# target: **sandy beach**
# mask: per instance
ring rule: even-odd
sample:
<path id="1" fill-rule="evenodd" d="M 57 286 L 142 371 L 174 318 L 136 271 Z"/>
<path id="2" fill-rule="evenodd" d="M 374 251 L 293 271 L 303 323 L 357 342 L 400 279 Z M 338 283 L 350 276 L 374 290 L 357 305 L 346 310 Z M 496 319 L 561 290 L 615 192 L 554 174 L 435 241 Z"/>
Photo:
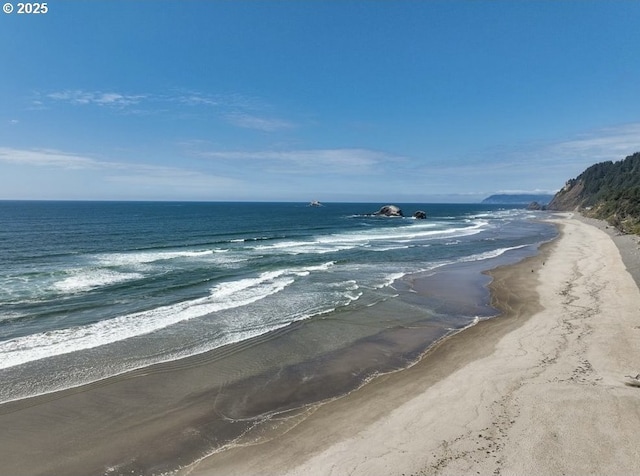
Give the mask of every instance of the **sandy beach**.
<path id="1" fill-rule="evenodd" d="M 626 376 L 640 373 L 640 293 L 631 273 L 637 272 L 637 237 L 619 237 L 600 222 L 593 222 L 568 214 L 554 218 L 561 230 L 561 237 L 543 248 L 542 253 L 517 265 L 494 270 L 492 288 L 494 304 L 505 312 L 502 317 L 485 321 L 441 343 L 413 368 L 384 376 L 341 399 L 319 407 L 310 417 L 281 437 L 265 443 L 222 452 L 184 470 L 182 474 L 205 475 L 287 474 L 292 475 L 576 474 L 636 474 L 640 458 L 637 431 L 640 426 L 640 391 Z"/>
<path id="2" fill-rule="evenodd" d="M 424 327 L 379 335 L 373 348 L 365 340 L 320 356 L 322 371 L 313 385 L 300 385 L 310 368 L 292 353 L 304 335 L 305 326 L 283 328 L 276 345 L 229 348 L 145 368 L 88 385 L 0 405 L 0 474 L 31 475 L 262 475 L 605 474 L 636 474 L 640 458 L 637 431 L 640 426 L 640 390 L 625 376 L 640 374 L 640 309 L 638 237 L 620 235 L 603 223 L 567 213 L 553 218 L 561 232 L 559 238 L 543 246 L 538 255 L 490 272 L 492 305 L 503 313 L 438 342 L 419 362 L 407 369 L 390 357 L 388 362 L 379 361 L 386 351 L 401 346 L 418 349 L 432 331 Z M 375 365 L 390 372 L 343 396 L 323 404 L 298 405 L 302 402 L 332 397 L 332 385 L 353 381 L 352 369 Z M 256 425 L 256 417 L 280 402 L 291 402 L 264 424 Z M 236 441 L 236 446 L 211 455 L 209 449 L 223 441 Z M 317 321 L 327 333 L 341 329 L 332 321 Z"/>

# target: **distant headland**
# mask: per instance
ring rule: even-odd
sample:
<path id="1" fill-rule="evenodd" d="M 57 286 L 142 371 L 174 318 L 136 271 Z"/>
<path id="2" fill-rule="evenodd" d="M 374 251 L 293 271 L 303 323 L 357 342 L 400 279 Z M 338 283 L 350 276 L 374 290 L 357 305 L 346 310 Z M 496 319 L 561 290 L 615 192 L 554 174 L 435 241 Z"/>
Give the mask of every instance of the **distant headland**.
<path id="1" fill-rule="evenodd" d="M 544 206 L 551 202 L 554 196 L 551 194 L 494 194 L 482 200 L 482 204 L 512 205 L 521 205 L 526 206 L 534 202 Z"/>

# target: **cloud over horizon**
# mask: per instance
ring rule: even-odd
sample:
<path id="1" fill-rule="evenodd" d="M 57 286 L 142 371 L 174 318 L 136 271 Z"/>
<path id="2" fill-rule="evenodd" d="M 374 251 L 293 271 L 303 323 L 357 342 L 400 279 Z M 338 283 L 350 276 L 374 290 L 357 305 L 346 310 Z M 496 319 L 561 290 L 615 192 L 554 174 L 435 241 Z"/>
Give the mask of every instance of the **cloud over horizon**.
<path id="1" fill-rule="evenodd" d="M 286 200 L 375 199 L 376 194 L 422 200 L 473 199 L 505 190 L 556 190 L 595 162 L 620 159 L 640 149 L 640 119 L 636 105 L 640 63 L 634 61 L 628 45 L 640 44 L 640 32 L 634 22 L 640 12 L 640 2 L 539 3 L 441 2 L 309 2 L 301 8 L 292 2 L 259 2 L 249 10 L 234 2 L 196 2 L 187 9 L 175 0 L 157 10 L 113 4 L 104 0 L 87 9 L 68 5 L 75 15 L 47 15 L 47 25 L 9 21 L 0 33 L 21 47 L 8 50 L 6 74 L 0 78 L 4 120 L 0 124 L 0 192 L 6 197 L 27 195 L 30 189 L 40 196 L 70 194 L 113 198 Z M 73 33 L 83 24 L 83 42 Z"/>
<path id="2" fill-rule="evenodd" d="M 112 91 L 91 91 L 80 89 L 66 89 L 59 91 L 37 94 L 37 99 L 32 100 L 32 106 L 43 108 L 47 103 L 50 108 L 57 103 L 64 103 L 76 106 L 94 106 L 110 108 L 119 112 L 133 112 L 137 113 L 162 112 L 168 111 L 169 105 L 178 105 L 183 107 L 187 110 L 197 108 L 206 108 L 218 117 L 233 126 L 245 129 L 252 129 L 264 132 L 273 132 L 295 128 L 294 122 L 264 114 L 266 109 L 271 109 L 265 102 L 255 98 L 250 98 L 236 93 L 222 94 L 207 94 L 195 91 L 186 91 L 177 90 L 172 92 L 131 94 Z"/>

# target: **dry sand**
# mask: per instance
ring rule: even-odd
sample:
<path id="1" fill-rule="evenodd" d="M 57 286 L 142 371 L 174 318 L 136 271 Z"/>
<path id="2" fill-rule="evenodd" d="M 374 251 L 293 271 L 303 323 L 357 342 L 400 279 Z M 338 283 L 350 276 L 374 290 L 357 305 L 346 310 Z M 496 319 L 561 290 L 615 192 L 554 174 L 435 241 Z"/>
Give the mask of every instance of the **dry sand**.
<path id="1" fill-rule="evenodd" d="M 556 219 L 563 233 L 538 256 L 514 266 L 494 270 L 492 287 L 494 303 L 506 312 L 503 317 L 485 321 L 441 343 L 413 368 L 387 375 L 339 400 L 319 407 L 310 417 L 281 437 L 262 444 L 227 451 L 208 458 L 182 472 L 190 475 L 277 474 L 300 475 L 565 474 L 637 474 L 640 467 L 640 389 L 629 385 L 626 376 L 640 373 L 640 290 L 620 257 L 637 253 L 637 242 L 613 243 L 610 231 L 567 214 Z"/>

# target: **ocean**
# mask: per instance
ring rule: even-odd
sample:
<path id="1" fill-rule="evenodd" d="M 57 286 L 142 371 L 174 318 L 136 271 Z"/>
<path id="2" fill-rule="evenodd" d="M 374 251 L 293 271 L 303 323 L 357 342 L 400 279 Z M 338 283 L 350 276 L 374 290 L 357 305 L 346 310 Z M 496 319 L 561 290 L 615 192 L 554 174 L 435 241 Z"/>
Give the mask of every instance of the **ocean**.
<path id="1" fill-rule="evenodd" d="M 370 216 L 384 203 L 328 203 L 316 208 L 303 203 L 82 202 L 0 201 L 0 403 L 95 383 L 163 363 L 202 358 L 221 363 L 214 378 L 228 388 L 243 381 L 289 372 L 297 386 L 324 382 L 301 397 L 279 398 L 277 402 L 261 403 L 255 414 L 273 414 L 349 391 L 381 373 L 411 365 L 433 342 L 498 313 L 489 304 L 488 277 L 481 272 L 534 255 L 540 244 L 556 237 L 556 228 L 539 220 L 545 213 L 481 204 L 399 204 L 407 218 Z M 417 210 L 424 210 L 428 217 L 421 221 L 410 216 Z M 327 386 L 327 376 L 341 374 L 340 379 Z M 337 361 L 341 371 L 331 370 Z"/>

